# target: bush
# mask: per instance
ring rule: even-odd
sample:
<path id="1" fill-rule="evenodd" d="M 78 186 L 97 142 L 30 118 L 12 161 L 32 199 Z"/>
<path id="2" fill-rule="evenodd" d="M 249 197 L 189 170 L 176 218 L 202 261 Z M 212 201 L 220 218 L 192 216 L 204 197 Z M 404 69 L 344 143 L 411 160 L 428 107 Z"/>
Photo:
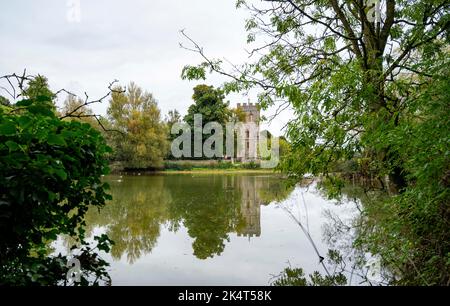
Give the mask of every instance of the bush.
<path id="1" fill-rule="evenodd" d="M 372 217 L 371 228 L 360 240 L 371 252 L 381 254 L 385 265 L 398 274 L 392 284 L 407 285 L 450 285 L 450 277 L 450 160 L 449 139 L 450 121 L 449 112 L 450 90 L 450 79 L 447 69 L 445 77 L 435 79 L 410 102 L 410 115 L 405 117 L 401 123 L 385 136 L 406 173 L 407 186 L 397 195 L 378 205 L 367 207 L 367 215 Z"/>
<path id="2" fill-rule="evenodd" d="M 226 161 L 218 160 L 217 164 L 213 164 L 212 166 L 217 169 L 231 169 L 236 167 L 233 164 L 233 163 Z"/>
<path id="3" fill-rule="evenodd" d="M 260 165 L 259 164 L 254 162 L 255 161 L 251 161 L 247 163 L 242 163 L 241 166 L 242 168 L 247 169 L 256 169 L 260 168 Z"/>
<path id="4" fill-rule="evenodd" d="M 192 170 L 192 164 L 189 162 L 175 162 L 168 161 L 164 162 L 164 169 L 169 170 L 183 171 L 184 170 Z"/>
<path id="5" fill-rule="evenodd" d="M 168 170 L 187 171 L 195 169 L 229 169 L 236 168 L 236 166 L 230 162 L 226 161 L 218 160 L 207 160 L 183 161 L 165 161 L 164 165 L 164 169 Z"/>
<path id="6" fill-rule="evenodd" d="M 102 207 L 110 196 L 106 193 L 107 185 L 101 182 L 101 175 L 108 173 L 107 161 L 104 156 L 110 149 L 106 145 L 101 134 L 89 125 L 74 121 L 62 121 L 55 115 L 51 96 L 46 95 L 21 100 L 11 107 L 0 109 L 0 232 L 0 284 L 25 285 L 31 284 L 52 285 L 64 283 L 66 278 L 68 258 L 60 254 L 56 256 L 48 256 L 48 245 L 61 234 L 72 236 L 81 248 L 79 257 L 82 269 L 81 284 L 89 284 L 90 276 L 108 281 L 108 276 L 104 268 L 107 264 L 96 255 L 84 240 L 84 216 L 89 206 Z M 108 252 L 110 241 L 105 235 L 97 239 L 97 248 Z"/>

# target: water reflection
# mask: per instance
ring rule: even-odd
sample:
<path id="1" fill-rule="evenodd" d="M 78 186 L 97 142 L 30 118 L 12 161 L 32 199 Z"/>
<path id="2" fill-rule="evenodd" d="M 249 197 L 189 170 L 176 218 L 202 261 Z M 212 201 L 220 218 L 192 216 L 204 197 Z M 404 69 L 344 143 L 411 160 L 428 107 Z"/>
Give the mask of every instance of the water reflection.
<path id="1" fill-rule="evenodd" d="M 201 175 L 157 175 L 144 177 L 133 176 L 121 177 L 112 176 L 107 178 L 114 199 L 99 212 L 95 210 L 89 211 L 86 218 L 88 228 L 105 227 L 108 235 L 115 243 L 110 253 L 116 261 L 126 255 L 128 263 L 133 263 L 142 256 L 152 252 L 158 242 L 162 226 L 166 226 L 172 232 L 178 232 L 183 226 L 192 240 L 192 253 L 199 259 L 209 258 L 222 254 L 232 232 L 242 237 L 259 237 L 261 233 L 261 206 L 286 197 L 291 192 L 277 176 Z"/>
<path id="2" fill-rule="evenodd" d="M 160 224 L 167 220 L 168 212 L 167 203 L 171 201 L 171 195 L 164 186 L 164 179 L 161 177 L 153 177 L 151 185 L 145 180 L 141 180 L 130 177 L 120 179 L 115 177 L 108 180 L 114 200 L 109 203 L 102 209 L 100 213 L 96 210 L 90 210 L 85 218 L 90 229 L 99 226 L 107 226 L 107 234 L 116 243 L 111 251 L 112 257 L 116 259 L 121 258 L 125 252 L 129 262 L 132 263 L 142 255 L 151 251 L 156 244 L 160 231 Z"/>
<path id="3" fill-rule="evenodd" d="M 224 174 L 168 174 L 148 176 L 112 176 L 105 178 L 110 184 L 113 198 L 100 212 L 93 210 L 89 211 L 86 218 L 87 230 L 95 234 L 105 233 L 116 242 L 110 254 L 104 257 L 111 265 L 110 273 L 115 285 L 268 285 L 287 267 L 300 267 L 306 276 L 316 271 L 325 276 L 342 270 L 350 284 L 358 284 L 367 278 L 367 269 L 359 271 L 360 261 L 364 256 L 352 248 L 355 235 L 361 229 L 359 221 L 363 220 L 358 209 L 362 201 L 353 189 L 345 192 L 341 205 L 329 200 L 313 179 L 286 189 L 285 181 L 280 176 L 272 175 Z M 340 251 L 339 257 L 339 266 L 329 262 L 329 249 Z M 64 237 L 60 242 L 64 248 Z"/>
<path id="4" fill-rule="evenodd" d="M 234 176 L 231 181 L 232 182 L 226 181 L 225 190 L 233 190 L 237 184 L 238 194 L 241 194 L 240 207 L 240 212 L 243 222 L 236 230 L 238 236 L 254 237 L 253 236 L 259 237 L 261 233 L 260 214 L 260 206 L 262 202 L 258 194 L 258 190 L 263 190 L 264 186 L 267 188 L 269 187 L 266 181 L 255 180 L 255 179 L 251 177 L 239 178 L 236 185 L 234 181 Z M 230 186 L 227 185 L 231 182 Z"/>
<path id="5" fill-rule="evenodd" d="M 299 225 L 306 237 L 308 237 L 323 267 L 322 271 L 317 270 L 312 273 L 305 273 L 303 267 L 289 265 L 271 280 L 271 284 L 285 286 L 314 286 L 359 285 L 387 285 L 392 274 L 381 266 L 380 259 L 364 249 L 358 240 L 362 232 L 371 228 L 366 224 L 368 220 L 361 213 L 364 205 L 373 205 L 387 196 L 385 192 L 366 189 L 361 185 L 347 183 L 342 189 L 340 196 L 331 201 L 332 205 L 322 210 L 322 214 L 325 219 L 322 225 L 322 238 L 328 248 L 328 253 L 320 252 L 311 236 L 308 226 L 304 226 L 301 212 L 298 218 L 292 214 L 288 207 L 284 207 L 293 220 Z M 325 185 L 320 188 L 314 187 L 314 191 L 326 198 L 329 193 Z M 307 205 L 301 192 L 304 205 L 304 216 L 308 225 Z"/>

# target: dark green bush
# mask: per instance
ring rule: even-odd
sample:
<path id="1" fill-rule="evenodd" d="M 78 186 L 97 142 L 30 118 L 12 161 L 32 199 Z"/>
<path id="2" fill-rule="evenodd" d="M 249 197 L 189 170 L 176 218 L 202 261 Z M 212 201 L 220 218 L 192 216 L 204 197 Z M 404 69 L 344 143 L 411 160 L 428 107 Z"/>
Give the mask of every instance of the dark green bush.
<path id="1" fill-rule="evenodd" d="M 169 170 L 175 170 L 179 171 L 186 170 L 191 170 L 192 168 L 192 164 L 188 162 L 177 162 L 165 161 L 164 164 L 164 169 Z"/>
<path id="2" fill-rule="evenodd" d="M 53 111 L 54 106 L 49 95 L 38 95 L 20 101 L 10 107 L 0 108 L 0 232 L 0 283 L 19 285 L 35 284 L 52 285 L 65 283 L 67 270 L 66 266 L 68 258 L 62 255 L 48 256 L 49 244 L 61 234 L 72 236 L 81 248 L 79 257 L 82 270 L 81 284 L 90 284 L 90 277 L 108 279 L 105 269 L 106 263 L 100 259 L 86 243 L 84 238 L 84 215 L 90 206 L 102 207 L 110 197 L 106 192 L 108 185 L 101 182 L 101 176 L 108 171 L 107 161 L 104 156 L 110 149 L 105 143 L 100 133 L 87 124 L 74 121 L 64 121 L 59 119 Z M 99 250 L 108 251 L 110 242 L 107 237 L 103 236 L 97 239 Z"/>
<path id="3" fill-rule="evenodd" d="M 256 169 L 260 168 L 260 165 L 259 164 L 254 162 L 255 161 L 251 161 L 247 163 L 242 163 L 241 166 L 242 168 L 247 169 Z"/>

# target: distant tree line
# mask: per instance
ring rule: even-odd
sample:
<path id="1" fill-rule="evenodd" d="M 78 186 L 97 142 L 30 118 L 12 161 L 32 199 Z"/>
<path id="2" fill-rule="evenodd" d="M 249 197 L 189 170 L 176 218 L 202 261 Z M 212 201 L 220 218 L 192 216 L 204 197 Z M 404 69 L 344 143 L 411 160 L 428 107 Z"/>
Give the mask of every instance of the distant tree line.
<path id="1" fill-rule="evenodd" d="M 110 97 L 106 117 L 95 117 L 92 110 L 84 104 L 82 99 L 73 95 L 68 95 L 60 114 L 73 114 L 68 120 L 77 120 L 88 123 L 103 134 L 109 146 L 113 149 L 109 159 L 112 165 L 117 164 L 120 169 L 158 169 L 162 167 L 165 159 L 177 159 L 171 155 L 170 143 L 180 134 L 171 134 L 173 124 L 185 122 L 194 130 L 194 114 L 202 114 L 202 128 L 209 122 L 216 122 L 222 125 L 225 132 L 225 123 L 232 121 L 245 121 L 245 115 L 241 108 L 230 108 L 229 103 L 225 101 L 225 97 L 223 91 L 212 86 L 202 84 L 194 87 L 192 99 L 193 101 L 184 117 L 175 109 L 169 111 L 163 120 L 157 101 L 154 96 L 132 82 L 126 87 L 116 86 Z M 282 150 L 287 151 L 289 146 L 286 138 L 280 138 Z M 183 157 L 180 159 L 194 159 L 194 145 L 192 136 L 191 141 L 191 157 Z M 207 133 L 202 136 L 203 142 L 212 135 Z M 208 159 L 202 155 L 199 159 Z"/>

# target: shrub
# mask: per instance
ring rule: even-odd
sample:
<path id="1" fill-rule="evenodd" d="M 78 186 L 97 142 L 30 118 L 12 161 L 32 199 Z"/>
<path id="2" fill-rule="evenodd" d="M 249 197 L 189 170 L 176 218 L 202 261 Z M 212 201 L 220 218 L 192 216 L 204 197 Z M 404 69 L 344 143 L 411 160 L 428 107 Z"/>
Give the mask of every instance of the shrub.
<path id="1" fill-rule="evenodd" d="M 259 164 L 254 162 L 255 161 L 251 161 L 247 163 L 242 163 L 241 166 L 242 168 L 247 169 L 257 169 L 261 166 Z"/>
<path id="2" fill-rule="evenodd" d="M 102 207 L 110 197 L 106 192 L 107 184 L 101 182 L 101 175 L 108 172 L 107 161 L 104 156 L 110 149 L 105 143 L 100 133 L 87 124 L 74 121 L 63 121 L 56 116 L 53 110 L 52 96 L 47 95 L 38 95 L 32 98 L 21 100 L 11 107 L 0 109 L 0 232 L 0 283 L 18 285 L 38 284 L 45 285 L 54 285 L 64 283 L 66 279 L 68 257 L 62 255 L 48 256 L 48 245 L 61 234 L 72 236 L 81 248 L 79 257 L 82 269 L 81 284 L 88 284 L 91 280 L 90 276 L 108 281 L 108 277 L 105 269 L 106 263 L 97 256 L 86 242 L 84 232 L 84 216 L 89 206 Z M 109 251 L 110 240 L 104 235 L 96 239 L 100 250 Z"/>

